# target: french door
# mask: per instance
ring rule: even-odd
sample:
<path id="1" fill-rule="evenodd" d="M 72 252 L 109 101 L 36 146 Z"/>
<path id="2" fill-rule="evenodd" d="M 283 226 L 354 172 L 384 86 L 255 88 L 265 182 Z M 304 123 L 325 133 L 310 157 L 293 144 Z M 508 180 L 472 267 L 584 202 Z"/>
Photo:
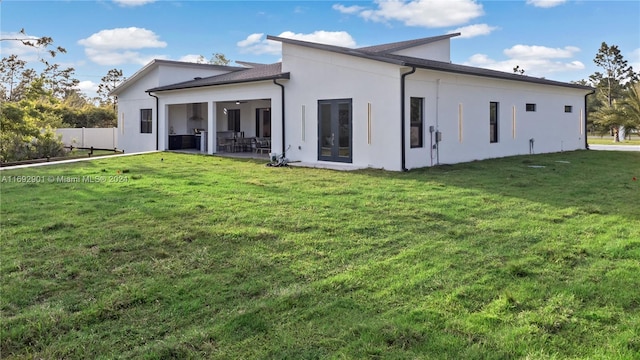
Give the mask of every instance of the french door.
<path id="1" fill-rule="evenodd" d="M 318 160 L 352 163 L 352 99 L 338 99 L 336 100 L 318 100 Z"/>

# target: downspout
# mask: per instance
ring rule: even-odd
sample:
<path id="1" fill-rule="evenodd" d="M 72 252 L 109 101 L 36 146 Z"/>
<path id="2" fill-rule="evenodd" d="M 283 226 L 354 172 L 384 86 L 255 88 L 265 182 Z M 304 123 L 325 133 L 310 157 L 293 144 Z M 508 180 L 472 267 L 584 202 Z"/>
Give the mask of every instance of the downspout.
<path id="1" fill-rule="evenodd" d="M 439 144 L 440 140 L 439 133 L 440 135 L 439 128 L 439 111 L 440 93 L 440 89 L 441 79 L 437 79 L 436 82 L 436 107 L 435 111 L 436 111 L 435 117 L 436 145 L 436 165 L 440 165 L 439 158 Z"/>
<path id="2" fill-rule="evenodd" d="M 285 147 L 286 142 L 285 141 L 285 89 L 283 84 L 277 83 L 277 79 L 273 79 L 273 83 L 281 87 L 281 95 L 282 117 L 282 153 L 284 154 L 286 150 Z"/>
<path id="3" fill-rule="evenodd" d="M 588 138 L 587 140 L 588 134 L 588 118 L 587 97 L 595 93 L 595 90 L 590 91 L 592 92 L 587 93 L 584 97 L 584 111 L 585 115 L 584 128 L 584 141 L 585 149 L 589 151 Z"/>
<path id="4" fill-rule="evenodd" d="M 155 128 L 156 136 L 156 150 L 159 150 L 159 111 L 158 113 L 159 107 L 159 99 L 157 96 L 153 95 L 149 92 L 147 92 L 148 95 L 155 98 L 156 100 L 156 112 L 155 110 L 156 118 L 156 124 Z"/>
<path id="5" fill-rule="evenodd" d="M 406 113 L 405 108 L 405 85 L 406 81 L 405 78 L 409 75 L 415 73 L 417 67 L 413 66 L 411 71 L 402 74 L 401 77 L 401 111 L 401 167 L 402 171 L 407 171 L 406 164 L 406 154 L 405 145 L 406 141 L 405 136 L 405 117 Z"/>

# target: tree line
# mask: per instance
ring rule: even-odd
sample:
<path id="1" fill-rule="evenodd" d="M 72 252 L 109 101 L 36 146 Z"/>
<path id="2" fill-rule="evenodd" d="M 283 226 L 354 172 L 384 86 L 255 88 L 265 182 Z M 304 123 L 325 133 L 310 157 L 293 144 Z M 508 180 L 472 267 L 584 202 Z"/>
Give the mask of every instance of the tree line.
<path id="1" fill-rule="evenodd" d="M 98 89 L 98 98 L 88 99 L 78 88 L 79 81 L 75 76 L 75 69 L 71 67 L 63 68 L 54 61 L 57 55 L 67 51 L 62 47 L 53 47 L 53 38 L 45 37 L 33 39 L 18 37 L 16 38 L 1 38 L 0 41 L 15 41 L 27 46 L 45 50 L 45 56 L 39 59 L 42 70 L 38 72 L 25 60 L 14 54 L 2 58 L 0 65 L 0 161 L 5 162 L 36 158 L 61 156 L 64 152 L 63 145 L 54 130 L 63 127 L 116 127 L 117 117 L 115 110 L 115 100 L 107 95 L 118 84 L 124 80 L 121 70 L 112 69 L 103 77 Z M 24 36 L 25 32 L 23 28 L 20 33 Z"/>
<path id="2" fill-rule="evenodd" d="M 589 80 L 582 80 L 578 83 L 595 87 L 595 93 L 588 97 L 587 103 L 588 121 L 589 130 L 594 134 L 604 135 L 609 134 L 614 142 L 619 142 L 622 128 L 627 135 L 640 131 L 640 73 L 636 73 L 624 58 L 617 45 L 609 45 L 603 41 L 593 61 L 602 70 L 590 75 Z"/>

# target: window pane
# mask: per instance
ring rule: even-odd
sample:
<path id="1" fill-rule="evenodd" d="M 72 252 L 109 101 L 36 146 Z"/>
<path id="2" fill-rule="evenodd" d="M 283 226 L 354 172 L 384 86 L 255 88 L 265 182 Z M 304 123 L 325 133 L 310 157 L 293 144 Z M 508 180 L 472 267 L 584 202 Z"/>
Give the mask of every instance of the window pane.
<path id="1" fill-rule="evenodd" d="M 496 102 L 490 102 L 490 143 L 494 143 L 498 142 L 498 103 Z"/>
<path id="2" fill-rule="evenodd" d="M 331 156 L 332 148 L 334 144 L 335 139 L 334 138 L 335 136 L 332 132 L 331 127 L 332 123 L 331 112 L 331 103 L 320 103 L 319 111 L 320 113 L 320 139 L 321 143 L 320 156 Z"/>
<path id="3" fill-rule="evenodd" d="M 422 98 L 410 97 L 410 125 L 411 123 L 410 132 L 410 147 L 415 148 L 422 147 L 424 134 L 423 129 L 423 105 L 424 99 Z"/>
<path id="4" fill-rule="evenodd" d="M 141 109 L 140 114 L 140 132 L 143 133 L 152 133 L 152 110 L 150 109 Z"/>
<path id="5" fill-rule="evenodd" d="M 338 104 L 338 139 L 339 143 L 338 154 L 339 157 L 345 157 L 349 158 L 351 155 L 351 148 L 350 144 L 351 136 L 351 126 L 350 128 L 351 120 L 351 102 L 344 102 Z"/>

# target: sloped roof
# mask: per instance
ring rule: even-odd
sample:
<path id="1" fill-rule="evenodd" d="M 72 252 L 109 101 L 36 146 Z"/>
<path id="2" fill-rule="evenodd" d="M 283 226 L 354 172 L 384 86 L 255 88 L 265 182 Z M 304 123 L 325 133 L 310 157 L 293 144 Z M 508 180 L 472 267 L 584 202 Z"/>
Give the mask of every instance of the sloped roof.
<path id="1" fill-rule="evenodd" d="M 279 37 L 268 35 L 267 39 L 280 42 L 348 55 L 403 66 L 455 73 L 460 74 L 517 81 L 579 89 L 584 90 L 594 90 L 591 87 L 575 84 L 563 82 L 499 71 L 469 66 L 453 64 L 452 63 L 391 54 L 389 52 L 407 48 L 413 46 L 417 46 L 438 40 L 427 41 L 434 38 L 426 38 L 415 40 L 411 46 L 412 41 L 387 44 L 377 46 L 355 49 L 337 46 Z M 457 36 L 457 34 L 450 34 L 437 37 L 441 40 L 447 37 Z"/>
<path id="2" fill-rule="evenodd" d="M 171 66 L 195 68 L 219 70 L 232 71 L 236 71 L 244 69 L 243 67 L 230 66 L 188 62 L 168 60 L 158 59 L 154 59 L 116 87 L 110 93 L 110 95 L 116 95 L 128 87 L 138 79 L 148 73 L 153 69 L 161 65 L 167 65 Z"/>
<path id="3" fill-rule="evenodd" d="M 290 73 L 282 73 L 281 68 L 281 63 L 264 65 L 256 64 L 256 67 L 250 68 L 241 68 L 241 70 L 219 75 L 197 79 L 169 85 L 158 87 L 147 90 L 149 92 L 157 92 L 161 91 L 174 90 L 212 86 L 238 83 L 262 81 L 276 79 L 289 79 Z"/>
<path id="4" fill-rule="evenodd" d="M 461 35 L 461 33 L 454 33 L 450 34 L 432 37 L 428 37 L 424 38 L 405 41 L 390 43 L 378 45 L 358 48 L 361 51 L 383 53 L 389 53 L 435 42 L 452 38 Z"/>
<path id="5" fill-rule="evenodd" d="M 235 62 L 238 64 L 239 64 L 246 68 L 253 68 L 259 66 L 267 65 L 267 64 L 251 62 L 243 61 L 236 60 Z"/>

